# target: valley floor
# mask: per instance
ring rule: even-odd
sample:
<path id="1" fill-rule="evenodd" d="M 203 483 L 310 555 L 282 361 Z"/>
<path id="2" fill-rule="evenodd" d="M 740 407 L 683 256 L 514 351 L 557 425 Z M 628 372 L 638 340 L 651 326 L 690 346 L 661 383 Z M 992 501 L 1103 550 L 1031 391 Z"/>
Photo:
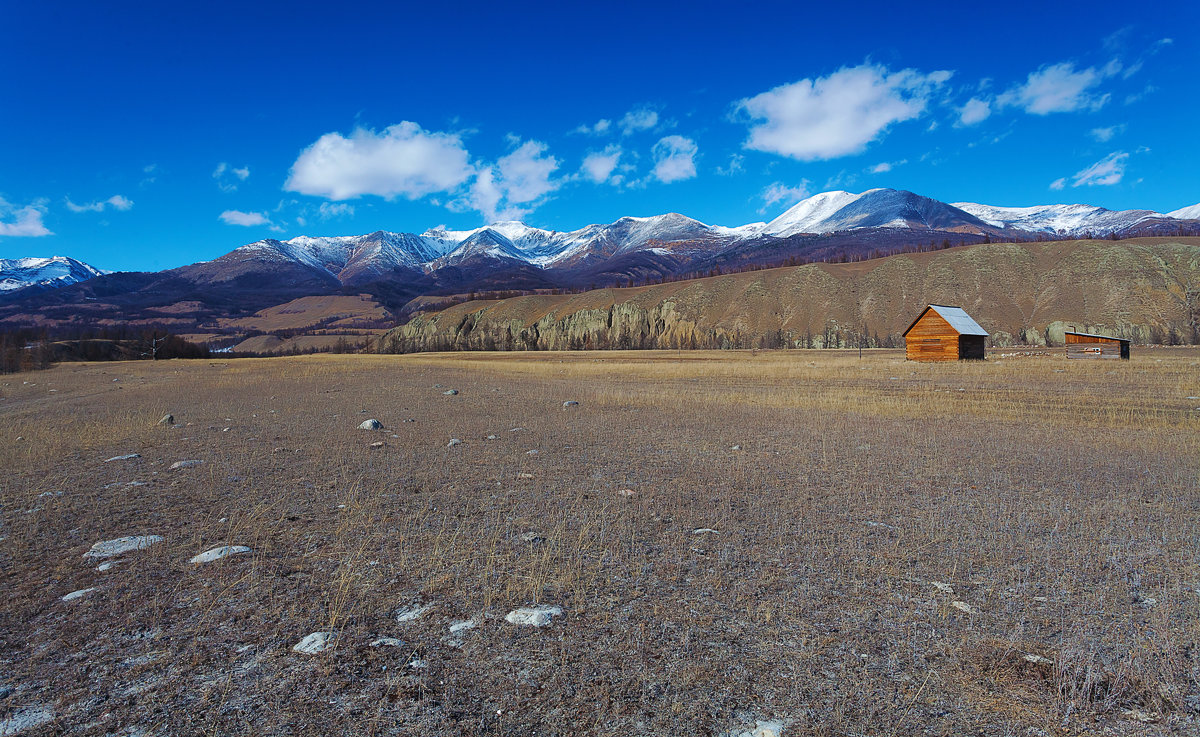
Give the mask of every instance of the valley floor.
<path id="1" fill-rule="evenodd" d="M 249 360 L 74 364 L 0 381 L 0 735 L 743 735 L 936 735 L 1196 734 L 1200 718 L 1200 350 L 1137 348 L 1127 363 L 994 354 L 986 363 L 908 364 L 897 351 L 655 352 L 357 355 Z M 95 543 L 129 535 L 158 535 L 163 540 L 111 558 L 84 558 Z M 505 615 L 535 604 L 562 608 L 544 627 L 513 623 Z M 210 563 L 189 563 L 196 554 L 227 544 L 251 548 Z M 316 632 L 330 633 L 328 650 L 307 656 L 292 648 Z M 373 417 L 383 430 L 355 429 Z"/>

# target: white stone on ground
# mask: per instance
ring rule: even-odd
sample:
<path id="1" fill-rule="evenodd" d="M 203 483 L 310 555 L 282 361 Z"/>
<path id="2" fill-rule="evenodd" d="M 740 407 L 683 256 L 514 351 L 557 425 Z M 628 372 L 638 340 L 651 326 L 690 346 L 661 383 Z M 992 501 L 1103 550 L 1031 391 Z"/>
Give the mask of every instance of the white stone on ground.
<path id="1" fill-rule="evenodd" d="M 144 549 L 163 540 L 162 536 L 154 535 L 145 535 L 143 536 L 128 536 L 95 543 L 84 556 L 88 558 L 111 558 L 132 551 Z"/>
<path id="2" fill-rule="evenodd" d="M 84 589 L 76 590 L 61 597 L 61 601 L 68 602 L 82 598 L 98 589 L 95 587 L 89 587 Z"/>
<path id="3" fill-rule="evenodd" d="M 579 405 L 579 401 L 569 400 L 568 401 L 564 401 L 562 406 L 565 408 L 577 406 Z"/>
<path id="4" fill-rule="evenodd" d="M 625 497 L 631 497 L 635 495 L 634 490 L 625 488 L 627 489 L 622 489 L 616 491 L 617 495 Z"/>
<path id="5" fill-rule="evenodd" d="M 109 570 L 121 561 L 110 561 L 101 564 L 95 568 L 97 571 L 104 572 Z"/>
<path id="6" fill-rule="evenodd" d="M 46 724 L 54 720 L 54 713 L 50 708 L 38 706 L 22 709 L 13 713 L 5 719 L 0 720 L 0 736 L 16 735 L 20 733 Z"/>
<path id="7" fill-rule="evenodd" d="M 384 425 L 376 419 L 369 419 L 362 422 L 357 428 L 361 430 L 380 430 Z"/>
<path id="8" fill-rule="evenodd" d="M 977 613 L 977 610 L 967 603 L 962 601 L 952 601 L 951 606 L 956 609 L 964 612 L 968 614 L 973 614 Z"/>
<path id="9" fill-rule="evenodd" d="M 175 419 L 172 414 L 168 413 L 161 418 L 158 423 L 160 425 L 174 425 Z"/>
<path id="10" fill-rule="evenodd" d="M 420 618 L 427 612 L 433 608 L 433 604 L 422 604 L 414 603 L 398 608 L 394 615 L 395 621 L 400 622 L 405 622 L 414 621 Z"/>
<path id="11" fill-rule="evenodd" d="M 443 395 L 452 396 L 458 395 L 458 391 L 454 389 L 451 389 L 444 392 L 443 391 Z"/>
<path id="12" fill-rule="evenodd" d="M 213 562 L 230 555 L 252 552 L 251 548 L 244 546 L 220 546 L 206 551 L 191 558 L 190 562 L 194 564 L 201 564 Z"/>
<path id="13" fill-rule="evenodd" d="M 943 593 L 951 594 L 955 592 L 952 585 L 941 582 L 934 581 L 929 583 Z"/>
<path id="14" fill-rule="evenodd" d="M 527 543 L 536 543 L 544 541 L 544 537 L 536 532 L 530 531 L 520 535 L 520 540 Z"/>
<path id="15" fill-rule="evenodd" d="M 1053 664 L 1054 661 L 1050 659 L 1040 655 L 1029 653 L 1024 655 L 1023 654 L 1023 659 L 1028 662 L 1036 664 L 1043 664 L 1048 665 Z"/>
<path id="16" fill-rule="evenodd" d="M 193 467 L 203 464 L 204 460 L 184 460 L 172 464 L 168 470 L 176 470 Z"/>
<path id="17" fill-rule="evenodd" d="M 697 535 L 712 533 L 716 533 L 719 534 L 718 531 L 712 528 L 703 527 L 701 528 L 697 528 L 692 531 L 692 534 Z"/>
<path id="18" fill-rule="evenodd" d="M 448 443 L 447 447 L 453 447 L 461 444 L 461 440 L 456 438 L 452 438 Z"/>
<path id="19" fill-rule="evenodd" d="M 442 640 L 450 647 L 459 648 L 463 647 L 464 642 L 461 638 L 461 635 L 477 626 L 477 622 L 474 619 L 453 622 L 448 626 L 449 635 Z"/>
<path id="20" fill-rule="evenodd" d="M 385 443 L 382 441 L 375 441 L 370 444 L 371 449 L 372 448 L 380 448 L 384 447 Z"/>
<path id="21" fill-rule="evenodd" d="M 536 607 L 521 608 L 511 611 L 505 618 L 509 623 L 521 626 L 543 627 L 550 624 L 554 617 L 561 616 L 563 612 L 562 608 L 558 606 L 541 605 Z"/>
<path id="22" fill-rule="evenodd" d="M 387 637 L 381 637 L 371 642 L 369 646 L 374 647 L 388 646 L 403 647 L 405 642 L 397 638 Z"/>
<path id="23" fill-rule="evenodd" d="M 132 453 L 130 454 L 122 455 L 109 458 L 104 461 L 106 463 L 117 461 L 133 459 L 140 458 L 140 454 L 136 453 Z"/>
<path id="24" fill-rule="evenodd" d="M 322 652 L 332 647 L 336 639 L 336 633 L 325 631 L 312 633 L 305 637 L 300 642 L 293 646 L 292 650 L 299 653 L 307 655 L 314 655 Z"/>

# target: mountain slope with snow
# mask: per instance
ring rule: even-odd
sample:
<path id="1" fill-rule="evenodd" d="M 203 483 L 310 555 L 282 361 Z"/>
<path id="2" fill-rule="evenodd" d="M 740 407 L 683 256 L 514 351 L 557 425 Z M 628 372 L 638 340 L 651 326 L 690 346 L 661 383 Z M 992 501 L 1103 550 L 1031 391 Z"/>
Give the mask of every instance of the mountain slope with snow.
<path id="1" fill-rule="evenodd" d="M 1166 214 L 1167 217 L 1178 219 L 1200 219 L 1200 202 L 1198 204 L 1186 207 L 1167 213 Z"/>
<path id="2" fill-rule="evenodd" d="M 51 288 L 82 282 L 97 276 L 109 273 L 72 258 L 60 256 L 47 258 L 32 257 L 13 259 L 0 259 L 0 293 L 12 293 L 32 287 Z"/>
<path id="3" fill-rule="evenodd" d="M 787 237 L 802 233 L 820 234 L 866 228 L 905 228 L 917 230 L 947 230 L 982 233 L 988 229 L 988 225 L 971 214 L 951 205 L 907 191 L 888 189 L 872 189 L 860 194 L 838 191 L 817 194 L 798 203 L 764 227 L 763 232 L 778 237 Z"/>
<path id="4" fill-rule="evenodd" d="M 1105 208 L 1080 204 L 1066 205 L 1050 205 L 1026 207 L 1000 207 L 963 202 L 953 205 L 998 228 L 1013 229 L 1037 233 L 1047 233 L 1070 236 L 1082 236 L 1089 232 L 1098 236 L 1120 231 L 1152 218 L 1162 217 L 1159 213 L 1148 210 L 1111 211 Z"/>

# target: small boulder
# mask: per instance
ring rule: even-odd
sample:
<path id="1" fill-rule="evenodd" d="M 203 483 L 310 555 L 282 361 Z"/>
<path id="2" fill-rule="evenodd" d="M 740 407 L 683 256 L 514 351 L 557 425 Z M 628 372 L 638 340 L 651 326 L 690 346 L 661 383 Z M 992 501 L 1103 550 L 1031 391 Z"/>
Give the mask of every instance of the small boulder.
<path id="1" fill-rule="evenodd" d="M 382 441 L 377 441 L 370 443 L 370 447 L 373 448 L 380 448 L 384 447 L 385 443 Z"/>
<path id="2" fill-rule="evenodd" d="M 565 408 L 579 406 L 579 402 L 573 400 L 563 401 L 562 407 Z"/>
<path id="3" fill-rule="evenodd" d="M 359 430 L 366 430 L 370 431 L 379 430 L 383 427 L 382 423 L 376 419 L 369 419 L 362 422 L 358 427 Z"/>
<path id="4" fill-rule="evenodd" d="M 505 617 L 506 621 L 514 625 L 540 627 L 549 625 L 555 617 L 561 616 L 563 612 L 562 607 L 542 605 L 537 607 L 521 608 L 512 611 Z"/>
<path id="5" fill-rule="evenodd" d="M 382 637 L 376 639 L 370 643 L 370 647 L 403 647 L 405 643 L 401 639 L 390 637 Z"/>
<path id="6" fill-rule="evenodd" d="M 172 414 L 168 413 L 159 420 L 157 424 L 164 426 L 171 426 L 175 424 L 175 419 Z"/>
<path id="7" fill-rule="evenodd" d="M 420 618 L 426 613 L 433 608 L 432 604 L 413 603 L 399 608 L 394 614 L 395 621 L 401 623 L 414 621 Z"/>
<path id="8" fill-rule="evenodd" d="M 303 638 L 300 642 L 293 646 L 292 651 L 306 655 L 313 655 L 318 654 L 333 647 L 336 637 L 336 633 L 327 631 L 315 632 Z"/>
<path id="9" fill-rule="evenodd" d="M 191 558 L 190 562 L 194 564 L 203 564 L 213 562 L 222 558 L 232 555 L 247 553 L 251 552 L 251 548 L 244 546 L 220 546 L 206 551 Z"/>
<path id="10" fill-rule="evenodd" d="M 176 462 L 170 466 L 168 470 L 177 470 L 194 467 L 203 464 L 204 460 L 186 460 L 182 461 Z"/>
<path id="11" fill-rule="evenodd" d="M 64 602 L 70 602 L 84 597 L 98 589 L 95 587 L 89 587 L 83 589 L 77 590 L 60 597 L 60 600 Z"/>
<path id="12" fill-rule="evenodd" d="M 447 447 L 454 447 L 461 444 L 461 439 L 453 438 L 448 442 Z"/>
<path id="13" fill-rule="evenodd" d="M 443 391 L 443 395 L 450 396 L 454 396 L 458 394 L 458 390 L 454 389 L 451 389 L 444 392 Z"/>
<path id="14" fill-rule="evenodd" d="M 144 549 L 163 541 L 163 537 L 156 535 L 145 535 L 143 536 L 128 536 L 96 543 L 84 554 L 84 558 L 111 558 L 132 551 Z"/>
<path id="15" fill-rule="evenodd" d="M 130 454 L 122 455 L 109 458 L 104 461 L 106 463 L 117 461 L 127 460 L 141 458 L 140 454 L 136 453 L 132 453 Z"/>
<path id="16" fill-rule="evenodd" d="M 968 614 L 976 614 L 977 610 L 966 602 L 956 600 L 951 602 L 951 607 Z"/>
<path id="17" fill-rule="evenodd" d="M 539 543 L 544 541 L 544 537 L 536 532 L 531 531 L 522 534 L 519 539 L 524 542 L 533 544 L 534 543 Z"/>
<path id="18" fill-rule="evenodd" d="M 636 492 L 634 490 L 626 488 L 627 489 L 620 489 L 616 491 L 616 495 L 624 497 L 631 497 L 635 496 Z"/>

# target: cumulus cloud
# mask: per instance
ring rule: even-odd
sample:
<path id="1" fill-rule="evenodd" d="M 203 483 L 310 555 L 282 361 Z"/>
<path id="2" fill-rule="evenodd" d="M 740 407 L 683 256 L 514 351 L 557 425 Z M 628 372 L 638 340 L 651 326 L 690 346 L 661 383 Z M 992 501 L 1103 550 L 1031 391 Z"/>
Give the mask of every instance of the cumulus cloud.
<path id="1" fill-rule="evenodd" d="M 882 162 L 870 168 L 870 173 L 886 173 L 891 171 L 896 167 L 907 163 L 907 159 L 903 159 L 895 162 Z"/>
<path id="2" fill-rule="evenodd" d="M 972 98 L 965 103 L 962 107 L 957 109 L 959 113 L 959 124 L 965 126 L 975 125 L 987 119 L 991 114 L 991 106 L 988 101 L 978 98 Z"/>
<path id="3" fill-rule="evenodd" d="M 338 201 L 373 194 L 389 199 L 399 196 L 414 200 L 434 193 L 454 191 L 469 180 L 474 171 L 469 162 L 469 157 L 459 135 L 426 131 L 416 123 L 404 121 L 378 132 L 359 127 L 348 137 L 336 133 L 327 133 L 301 152 L 291 169 L 284 189 Z"/>
<path id="4" fill-rule="evenodd" d="M 1104 186 L 1117 184 L 1123 178 L 1127 161 L 1130 155 L 1125 152 L 1114 152 L 1097 162 L 1075 174 L 1071 179 L 1071 187 L 1090 186 Z"/>
<path id="5" fill-rule="evenodd" d="M 120 211 L 126 211 L 132 208 L 134 203 L 126 197 L 118 194 L 107 199 L 84 204 L 77 204 L 73 202 L 68 198 L 66 201 L 66 205 L 69 210 L 76 213 L 88 211 L 101 212 L 107 208 L 111 208 Z"/>
<path id="6" fill-rule="evenodd" d="M 46 212 L 46 201 L 41 199 L 35 201 L 28 205 L 20 206 L 10 203 L 0 196 L 0 236 L 25 237 L 35 237 L 53 235 L 44 225 L 42 219 Z"/>
<path id="7" fill-rule="evenodd" d="M 622 154 L 621 146 L 611 145 L 600 152 L 591 152 L 584 158 L 581 168 L 582 175 L 588 180 L 598 184 L 607 183 L 620 184 L 620 175 L 613 176 Z"/>
<path id="8" fill-rule="evenodd" d="M 925 75 L 911 68 L 893 72 L 882 66 L 864 64 L 857 67 L 843 68 L 825 77 L 786 84 L 737 102 L 735 108 L 753 121 L 745 148 L 778 154 L 805 161 L 830 159 L 860 152 L 895 123 L 916 118 L 923 113 L 933 92 L 950 78 L 952 71 L 935 71 Z"/>
<path id="9" fill-rule="evenodd" d="M 791 187 L 779 182 L 773 183 L 763 190 L 760 196 L 764 201 L 764 205 L 758 212 L 762 214 L 772 207 L 780 204 L 786 208 L 808 197 L 810 193 L 809 188 L 810 182 L 805 179 L 796 186 Z"/>
<path id="10" fill-rule="evenodd" d="M 251 227 L 252 226 L 271 225 L 271 222 L 264 213 L 258 212 L 246 212 L 235 210 L 226 210 L 219 215 L 219 219 L 227 224 L 234 225 Z"/>
<path id="11" fill-rule="evenodd" d="M 648 130 L 654 127 L 658 124 L 659 117 L 657 112 L 651 109 L 645 108 L 639 108 L 627 112 L 621 119 L 618 124 L 621 129 L 623 135 L 627 136 L 640 131 Z"/>
<path id="12" fill-rule="evenodd" d="M 222 191 L 229 192 L 236 191 L 238 187 L 236 181 L 244 181 L 250 176 L 250 171 L 248 167 L 237 168 L 230 165 L 226 162 L 220 162 L 211 176 L 216 180 L 218 186 Z"/>
<path id="13" fill-rule="evenodd" d="M 492 165 L 479 167 L 471 185 L 466 205 L 481 212 L 488 221 L 520 219 L 538 206 L 541 199 L 561 186 L 562 180 L 553 178 L 553 173 L 559 166 L 558 160 L 549 154 L 547 145 L 538 141 L 527 141 Z"/>
<path id="14" fill-rule="evenodd" d="M 590 125 L 583 124 L 576 128 L 573 132 L 587 135 L 605 135 L 611 130 L 612 122 L 607 119 L 600 119 L 594 125 Z"/>
<path id="15" fill-rule="evenodd" d="M 318 209 L 318 214 L 321 219 L 326 220 L 340 217 L 351 216 L 355 213 L 355 209 L 353 205 L 342 203 L 337 203 L 323 202 Z"/>
<path id="16" fill-rule="evenodd" d="M 1114 136 L 1119 134 L 1125 130 L 1125 124 L 1106 127 L 1095 128 L 1090 131 L 1090 135 L 1097 141 L 1102 143 L 1111 140 Z"/>
<path id="17" fill-rule="evenodd" d="M 695 158 L 698 152 L 698 147 L 692 139 L 677 135 L 662 137 L 654 146 L 652 151 L 655 162 L 652 175 L 661 182 L 666 183 L 693 178 L 696 174 Z"/>
<path id="18" fill-rule="evenodd" d="M 1098 110 L 1108 102 L 1111 96 L 1097 89 L 1103 80 L 1119 72 L 1121 64 L 1115 60 L 1101 69 L 1090 67 L 1078 71 L 1073 62 L 1065 62 L 1043 67 L 1029 74 L 1025 82 L 1010 89 L 997 99 L 999 105 L 1020 107 L 1030 114 L 1043 115 L 1059 112 L 1070 112 L 1082 110 Z"/>

